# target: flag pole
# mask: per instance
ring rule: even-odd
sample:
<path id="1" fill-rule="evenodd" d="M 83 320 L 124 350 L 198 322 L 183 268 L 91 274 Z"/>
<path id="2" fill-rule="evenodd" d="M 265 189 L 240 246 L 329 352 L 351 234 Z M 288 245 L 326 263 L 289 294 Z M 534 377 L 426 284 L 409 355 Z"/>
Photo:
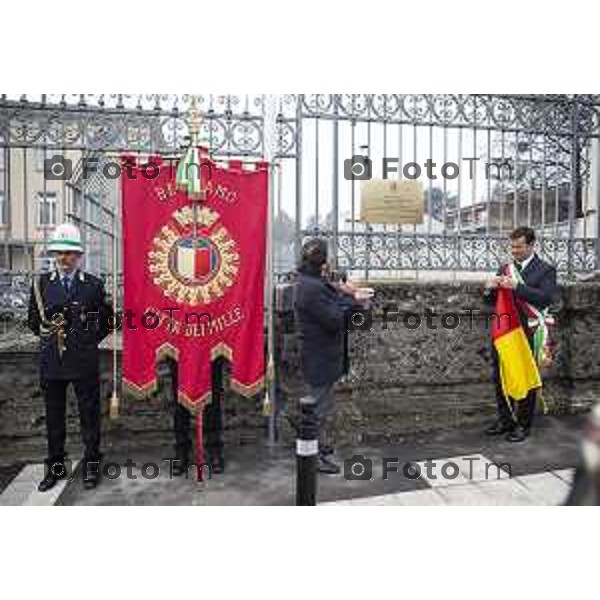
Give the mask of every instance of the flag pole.
<path id="1" fill-rule="evenodd" d="M 199 109 L 196 95 L 192 95 L 188 118 L 188 122 L 190 137 L 190 145 L 179 163 L 177 177 L 177 184 L 184 188 L 192 204 L 193 218 L 193 227 L 192 240 L 194 253 L 196 252 L 198 241 L 198 204 L 206 199 L 206 192 L 203 186 L 201 174 L 199 170 L 199 160 L 198 141 L 202 119 Z M 201 405 L 195 415 L 196 447 L 196 454 L 195 459 L 198 481 L 202 481 L 205 461 L 205 456 L 203 428 L 203 405 Z M 194 174 L 194 170 L 190 175 L 190 166 L 198 167 L 197 178 Z"/>
<path id="2" fill-rule="evenodd" d="M 112 225 L 113 243 L 112 272 L 113 270 L 112 299 L 114 325 L 116 325 L 118 303 L 117 298 L 119 286 L 118 285 L 118 247 L 117 224 L 120 211 L 121 198 L 118 196 L 113 214 Z M 111 420 L 116 420 L 119 415 L 120 400 L 117 392 L 118 386 L 117 361 L 118 360 L 117 345 L 117 333 L 119 328 L 114 326 L 111 337 L 112 345 L 112 368 L 113 390 L 109 406 L 109 416 Z"/>
<path id="3" fill-rule="evenodd" d="M 264 149 L 269 170 L 268 188 L 267 239 L 267 293 L 267 362 L 265 376 L 265 393 L 263 405 L 263 413 L 267 418 L 268 431 L 267 440 L 267 446 L 275 446 L 277 437 L 277 395 L 274 356 L 275 347 L 274 282 L 275 273 L 274 254 L 275 192 L 276 173 L 281 166 L 280 161 L 274 149 L 275 131 L 267 131 L 265 126 L 265 144 Z M 267 108 L 266 121 L 273 125 L 275 116 L 275 105 L 267 101 Z M 248 160 L 249 164 L 254 161 Z"/>
<path id="4" fill-rule="evenodd" d="M 263 405 L 263 413 L 268 419 L 268 446 L 276 445 L 276 400 L 274 354 L 274 313 L 273 309 L 274 299 L 274 269 L 273 250 L 274 246 L 273 239 L 274 217 L 274 192 L 275 170 L 279 165 L 270 160 L 269 165 L 268 219 L 267 236 L 267 358 L 267 364 L 265 381 L 266 387 Z"/>

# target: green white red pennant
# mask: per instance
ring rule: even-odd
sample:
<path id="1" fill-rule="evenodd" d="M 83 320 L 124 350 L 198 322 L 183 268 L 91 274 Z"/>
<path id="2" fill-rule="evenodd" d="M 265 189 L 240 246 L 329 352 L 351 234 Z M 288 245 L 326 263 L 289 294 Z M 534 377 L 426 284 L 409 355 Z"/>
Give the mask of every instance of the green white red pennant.
<path id="1" fill-rule="evenodd" d="M 178 165 L 176 175 L 176 184 L 177 188 L 185 192 L 191 198 L 198 199 L 202 199 L 200 157 L 196 136 L 193 136 L 191 144 L 186 150 Z"/>

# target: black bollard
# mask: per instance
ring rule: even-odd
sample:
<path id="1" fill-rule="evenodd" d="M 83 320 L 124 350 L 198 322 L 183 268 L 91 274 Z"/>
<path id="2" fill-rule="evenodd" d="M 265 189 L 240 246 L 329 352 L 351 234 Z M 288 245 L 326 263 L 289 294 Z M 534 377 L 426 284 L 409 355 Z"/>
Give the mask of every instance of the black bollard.
<path id="1" fill-rule="evenodd" d="M 299 432 L 296 448 L 297 464 L 296 505 L 303 506 L 315 506 L 317 495 L 317 471 L 318 449 L 318 422 L 316 412 L 316 400 L 311 396 L 306 396 L 300 399 L 301 417 Z"/>

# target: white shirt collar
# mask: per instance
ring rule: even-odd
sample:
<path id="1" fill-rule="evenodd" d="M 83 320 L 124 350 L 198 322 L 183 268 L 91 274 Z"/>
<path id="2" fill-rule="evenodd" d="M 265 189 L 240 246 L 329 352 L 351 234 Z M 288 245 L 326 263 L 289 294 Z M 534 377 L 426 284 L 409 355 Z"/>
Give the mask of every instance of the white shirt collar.
<path id="1" fill-rule="evenodd" d="M 528 258 L 523 261 L 519 263 L 521 265 L 521 269 L 524 271 L 533 259 L 535 255 L 535 253 L 532 253 Z"/>
<path id="2" fill-rule="evenodd" d="M 66 278 L 70 279 L 68 280 L 73 280 L 76 274 L 76 270 L 75 270 L 68 273 L 63 271 L 59 271 L 59 273 L 61 281 L 62 281 Z"/>
<path id="3" fill-rule="evenodd" d="M 62 281 L 64 276 L 59 269 L 54 269 L 50 275 L 50 281 L 54 281 L 58 277 L 62 283 Z M 79 281 L 85 281 L 85 277 L 81 269 L 75 269 L 70 276 L 71 281 L 75 278 L 75 274 L 79 273 Z"/>
<path id="4" fill-rule="evenodd" d="M 85 280 L 84 274 L 82 270 L 78 268 L 68 274 L 61 271 L 57 269 L 53 272 L 50 278 L 51 282 L 55 280 L 57 275 L 61 282 L 64 280 L 65 276 L 66 277 L 73 281 L 77 275 L 81 282 L 84 282 Z"/>

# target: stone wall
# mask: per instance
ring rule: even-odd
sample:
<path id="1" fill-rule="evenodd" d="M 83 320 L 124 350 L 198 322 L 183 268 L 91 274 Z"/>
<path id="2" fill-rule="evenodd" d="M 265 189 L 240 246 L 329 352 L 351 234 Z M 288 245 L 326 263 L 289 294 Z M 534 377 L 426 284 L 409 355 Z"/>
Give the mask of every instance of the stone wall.
<path id="1" fill-rule="evenodd" d="M 432 283 L 401 282 L 373 284 L 377 291 L 372 331 L 354 331 L 350 337 L 351 372 L 337 387 L 339 433 L 342 442 L 385 443 L 415 432 L 482 426 L 494 413 L 494 406 L 487 310 L 481 302 L 481 285 L 474 283 Z M 554 332 L 557 348 L 555 363 L 544 374 L 545 383 L 544 396 L 549 412 L 557 414 L 584 410 L 600 396 L 600 283 L 582 283 L 562 288 L 561 300 L 555 311 L 557 322 Z M 44 410 L 37 374 L 37 353 L 21 343 L 19 351 L 0 351 L 0 460 L 39 458 L 44 454 Z M 146 401 L 122 398 L 120 419 L 110 422 L 106 415 L 111 391 L 112 356 L 108 350 L 102 354 L 102 388 L 105 446 L 170 444 L 172 440 L 168 377 L 162 377 L 160 391 Z M 298 365 L 297 337 L 280 329 L 276 335 L 280 360 L 279 378 L 280 416 L 278 420 L 281 439 L 287 443 L 295 437 L 291 424 L 297 415 L 295 401 L 303 391 Z M 246 399 L 227 392 L 224 408 L 225 438 L 230 445 L 255 443 L 265 439 L 266 419 L 260 414 L 261 398 Z M 70 445 L 76 455 L 78 427 L 74 399 L 70 392 L 68 420 Z M 448 313 L 459 314 L 460 322 L 455 329 L 442 328 L 440 316 Z M 412 330 L 403 325 L 403 319 L 409 312 L 421 315 L 421 327 Z M 388 316 L 387 329 L 383 317 L 383 308 L 395 304 L 400 313 Z M 427 328 L 425 310 L 434 311 L 430 321 L 437 329 Z"/>
<path id="2" fill-rule="evenodd" d="M 37 352 L 31 350 L 10 353 L 0 352 L 0 463 L 15 460 L 38 460 L 43 458 L 45 450 L 45 424 L 44 405 L 38 377 Z M 101 395 L 103 419 L 103 449 L 161 445 L 167 448 L 173 444 L 172 421 L 173 400 L 168 370 L 161 364 L 158 369 L 159 390 L 146 400 L 139 400 L 126 396 L 120 398 L 120 410 L 118 419 L 112 420 L 108 418 L 109 401 L 112 394 L 112 352 L 104 349 L 101 353 Z M 261 414 L 261 398 L 247 399 L 229 392 L 225 399 L 223 410 L 226 426 L 225 437 L 226 443 L 239 445 L 259 442 L 264 439 L 265 419 Z M 75 395 L 71 385 L 68 391 L 67 410 L 68 452 L 76 457 L 81 453 L 78 433 L 79 429 Z M 227 373 L 225 373 L 225 385 L 227 386 Z"/>
<path id="3" fill-rule="evenodd" d="M 372 330 L 351 332 L 351 369 L 349 375 L 337 388 L 339 429 L 342 439 L 352 442 L 361 441 L 371 443 L 391 441 L 416 431 L 480 427 L 495 414 L 494 388 L 491 379 L 492 370 L 489 326 L 490 310 L 481 302 L 482 286 L 477 283 L 411 283 L 374 284 L 377 291 Z M 600 397 L 600 284 L 588 283 L 562 287 L 560 301 L 553 312 L 557 321 L 552 334 L 556 344 L 555 363 L 544 371 L 544 400 L 549 413 L 558 414 L 585 410 Z M 297 376 L 298 350 L 295 338 L 291 333 L 283 338 L 284 398 L 293 399 L 303 392 Z M 459 314 L 460 324 L 454 329 L 445 329 L 441 324 L 441 315 Z M 411 330 L 403 324 L 409 312 L 421 315 L 421 327 Z M 387 328 L 383 310 L 386 306 L 394 305 L 400 313 L 388 314 Z M 436 315 L 428 321 L 438 329 L 427 328 L 426 311 L 432 311 Z M 407 323 L 413 327 L 417 320 L 412 316 Z M 289 412 L 294 413 L 294 403 L 289 402 Z M 446 325 L 453 326 L 449 316 Z"/>

